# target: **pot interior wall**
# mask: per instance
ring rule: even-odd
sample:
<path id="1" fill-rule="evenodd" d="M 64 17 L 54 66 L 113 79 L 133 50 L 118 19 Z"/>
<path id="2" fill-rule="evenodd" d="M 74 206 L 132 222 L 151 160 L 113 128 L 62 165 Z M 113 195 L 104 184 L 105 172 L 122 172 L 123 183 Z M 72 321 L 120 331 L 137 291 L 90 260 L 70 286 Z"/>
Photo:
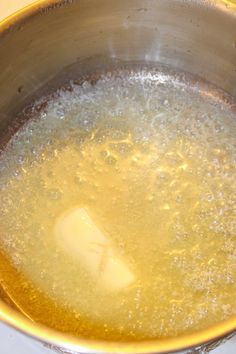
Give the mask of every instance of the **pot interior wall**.
<path id="1" fill-rule="evenodd" d="M 144 63 L 164 63 L 181 70 L 196 74 L 232 94 L 236 97 L 236 7 L 224 6 L 224 1 L 208 1 L 136 0 L 129 1 L 125 0 L 89 0 L 71 1 L 55 2 L 46 9 L 38 6 L 38 11 L 23 17 L 0 35 L 0 129 L 2 133 L 18 111 L 33 99 L 71 78 L 78 78 L 102 68 L 127 63 L 137 62 Z"/>

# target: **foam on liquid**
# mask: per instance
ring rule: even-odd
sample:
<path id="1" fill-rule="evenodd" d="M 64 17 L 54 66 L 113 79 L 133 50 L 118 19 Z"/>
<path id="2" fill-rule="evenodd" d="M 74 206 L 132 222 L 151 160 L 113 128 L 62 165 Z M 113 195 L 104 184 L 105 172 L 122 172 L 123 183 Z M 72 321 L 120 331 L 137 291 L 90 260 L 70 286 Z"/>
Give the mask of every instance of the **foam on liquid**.
<path id="1" fill-rule="evenodd" d="M 66 332 L 90 338 L 101 338 L 109 340 L 140 339 L 170 337 L 204 328 L 236 314 L 236 207 L 235 146 L 236 116 L 214 92 L 198 85 L 192 87 L 174 77 L 162 73 L 141 71 L 115 77 L 105 75 L 94 86 L 86 82 L 81 86 L 73 85 L 71 91 L 59 91 L 43 110 L 17 133 L 0 157 L 0 241 L 2 255 L 0 261 L 0 281 L 4 290 L 18 307 L 32 319 Z"/>

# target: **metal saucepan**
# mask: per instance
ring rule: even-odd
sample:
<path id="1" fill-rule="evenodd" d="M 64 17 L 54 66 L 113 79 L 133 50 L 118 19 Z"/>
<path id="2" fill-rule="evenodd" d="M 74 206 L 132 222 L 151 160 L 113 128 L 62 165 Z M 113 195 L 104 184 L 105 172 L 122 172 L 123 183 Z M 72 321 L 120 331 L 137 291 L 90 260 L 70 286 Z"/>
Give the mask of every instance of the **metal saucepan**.
<path id="1" fill-rule="evenodd" d="M 121 64 L 134 63 L 161 63 L 200 76 L 226 91 L 236 98 L 236 1 L 222 0 L 74 0 L 40 0 L 0 22 L 0 129 L 2 140 L 7 139 L 9 128 L 17 114 L 23 107 L 42 94 L 46 94 L 58 85 L 71 78 L 90 75 L 98 70 Z M 71 351 L 87 353 L 97 352 L 108 353 L 166 353 L 182 351 L 189 353 L 188 348 L 213 347 L 214 343 L 236 331 L 236 318 L 195 333 L 167 340 L 157 340 L 135 343 L 115 343 L 87 340 L 70 336 L 45 327 L 38 323 L 32 322 L 17 311 L 11 304 L 0 286 L 0 319 L 19 330 L 44 342 L 53 344 Z"/>

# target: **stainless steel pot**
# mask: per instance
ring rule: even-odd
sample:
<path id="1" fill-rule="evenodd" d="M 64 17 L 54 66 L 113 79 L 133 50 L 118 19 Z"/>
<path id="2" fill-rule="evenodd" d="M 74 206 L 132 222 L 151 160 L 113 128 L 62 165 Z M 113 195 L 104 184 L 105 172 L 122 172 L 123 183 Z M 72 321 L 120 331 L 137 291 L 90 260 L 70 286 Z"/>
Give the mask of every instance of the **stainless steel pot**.
<path id="1" fill-rule="evenodd" d="M 133 63 L 162 63 L 198 75 L 226 91 L 236 98 L 236 0 L 71 0 L 41 0 L 22 10 L 0 23 L 0 131 L 3 142 L 9 135 L 9 127 L 14 121 L 17 112 L 28 103 L 71 78 L 84 76 L 106 68 Z M 196 353 L 236 330 L 236 318 L 195 333 L 168 340 L 160 340 L 137 343 L 115 343 L 87 340 L 70 336 L 31 322 L 12 306 L 4 291 L 0 289 L 0 319 L 28 335 L 47 343 L 66 348 L 70 351 L 89 353 L 93 352 L 114 353 L 168 353 L 183 350 L 187 353 L 189 348 L 202 346 L 191 353 Z"/>

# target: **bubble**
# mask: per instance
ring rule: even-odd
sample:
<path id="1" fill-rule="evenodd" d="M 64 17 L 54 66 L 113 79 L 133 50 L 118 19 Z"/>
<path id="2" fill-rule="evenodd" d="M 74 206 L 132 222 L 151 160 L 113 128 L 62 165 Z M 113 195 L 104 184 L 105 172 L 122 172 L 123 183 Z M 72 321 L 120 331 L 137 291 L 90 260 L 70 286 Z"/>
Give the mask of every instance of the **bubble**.
<path id="1" fill-rule="evenodd" d="M 110 155 L 108 156 L 107 156 L 105 160 L 106 164 L 111 165 L 115 165 L 117 162 L 117 160 L 115 156 Z"/>
<path id="2" fill-rule="evenodd" d="M 102 150 L 100 153 L 100 156 L 104 159 L 106 159 L 110 154 L 110 152 L 106 150 Z"/>
<path id="3" fill-rule="evenodd" d="M 53 188 L 47 191 L 47 196 L 48 194 L 49 199 L 56 201 L 60 199 L 61 199 L 62 195 L 62 191 L 60 189 L 56 188 Z"/>

